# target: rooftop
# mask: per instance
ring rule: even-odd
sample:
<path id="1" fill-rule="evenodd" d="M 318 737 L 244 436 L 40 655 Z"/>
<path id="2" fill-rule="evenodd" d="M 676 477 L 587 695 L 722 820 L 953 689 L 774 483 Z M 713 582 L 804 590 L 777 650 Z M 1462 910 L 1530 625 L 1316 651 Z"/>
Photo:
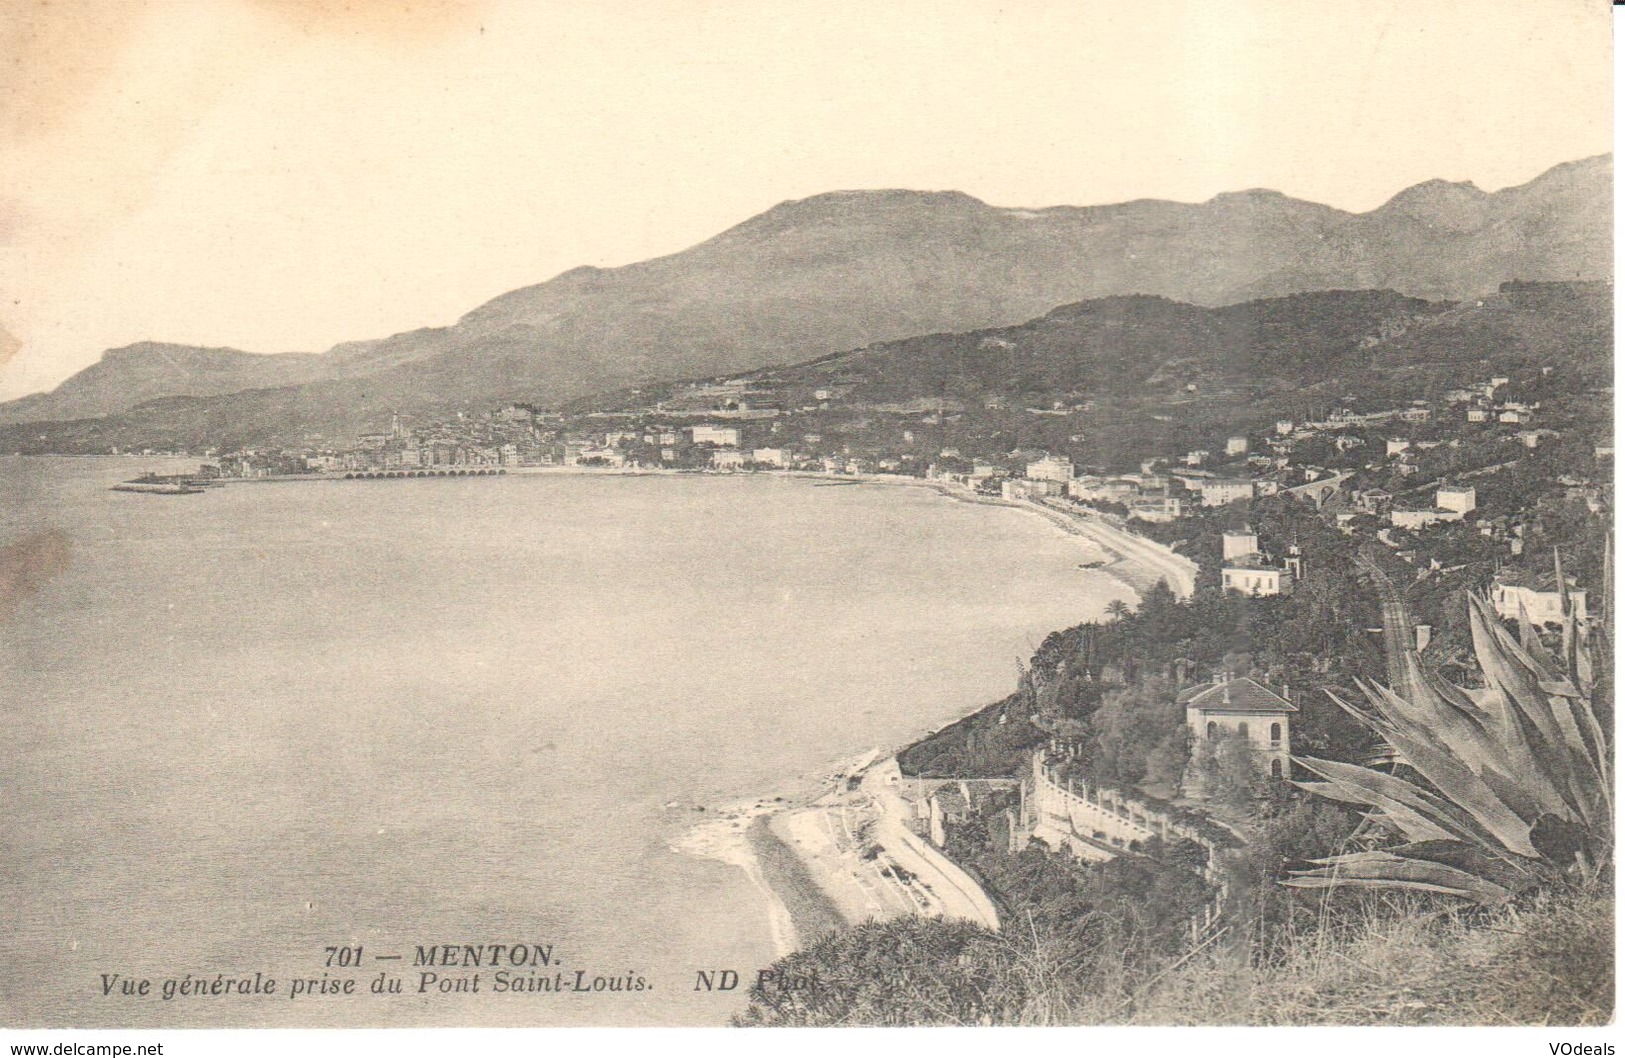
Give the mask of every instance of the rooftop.
<path id="1" fill-rule="evenodd" d="M 1263 683 L 1250 677 L 1233 677 L 1187 689 L 1178 696 L 1178 702 L 1188 707 L 1227 712 L 1258 713 L 1280 713 L 1297 712 L 1298 708 L 1286 698 Z"/>
<path id="2" fill-rule="evenodd" d="M 1522 587 L 1544 592 L 1557 592 L 1558 588 L 1555 573 L 1551 571 L 1536 573 L 1518 569 L 1506 568 L 1495 574 L 1495 582 L 1500 585 Z M 1575 586 L 1573 578 L 1567 578 L 1569 582 L 1569 590 L 1577 594 L 1583 594 L 1584 590 Z"/>

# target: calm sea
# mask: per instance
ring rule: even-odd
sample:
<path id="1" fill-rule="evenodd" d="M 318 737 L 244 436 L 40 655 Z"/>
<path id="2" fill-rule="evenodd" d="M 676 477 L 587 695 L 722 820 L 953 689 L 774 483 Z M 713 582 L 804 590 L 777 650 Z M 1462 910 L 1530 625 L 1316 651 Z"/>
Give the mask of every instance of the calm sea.
<path id="1" fill-rule="evenodd" d="M 772 960 L 767 903 L 738 868 L 672 851 L 706 806 L 796 790 L 835 761 L 898 744 L 1011 690 L 1018 662 L 1049 631 L 1097 614 L 1120 587 L 1078 566 L 1084 546 L 1031 514 L 949 501 L 926 490 L 767 478 L 509 476 L 495 479 L 247 484 L 176 498 L 107 491 L 158 460 L 0 458 L 0 547 L 22 546 L 55 529 L 70 536 L 67 567 L 0 617 L 0 1021 L 15 1026 L 718 1024 L 741 1005 L 741 993 L 695 993 L 696 970 L 751 970 Z M 645 991 L 495 993 L 488 967 L 479 993 L 418 994 L 417 945 L 483 943 L 549 944 L 566 977 L 643 978 Z M 260 974 L 278 980 L 274 996 L 160 996 L 163 980 Z M 357 980 L 358 995 L 288 997 L 292 980 Z M 327 967 L 327 949 L 360 946 L 361 968 Z M 370 994 L 380 972 L 400 976 L 401 994 Z M 121 983 L 144 979 L 152 993 L 125 998 Z"/>

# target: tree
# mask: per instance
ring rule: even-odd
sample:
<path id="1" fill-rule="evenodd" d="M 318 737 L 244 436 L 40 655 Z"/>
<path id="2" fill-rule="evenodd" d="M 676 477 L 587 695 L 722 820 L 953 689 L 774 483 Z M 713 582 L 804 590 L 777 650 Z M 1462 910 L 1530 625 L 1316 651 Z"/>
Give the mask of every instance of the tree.
<path id="1" fill-rule="evenodd" d="M 1183 710 L 1176 702 L 1173 688 L 1165 677 L 1148 677 L 1131 686 L 1107 692 L 1090 721 L 1096 735 L 1086 766 L 1094 781 L 1113 786 L 1133 786 L 1145 782 L 1177 782 L 1184 768 L 1186 743 Z"/>
<path id="2" fill-rule="evenodd" d="M 1206 793 L 1209 800 L 1240 809 L 1248 808 L 1259 794 L 1261 784 L 1257 758 L 1249 738 L 1227 732 L 1215 741 L 1213 772 L 1206 787 Z"/>
<path id="3" fill-rule="evenodd" d="M 734 1020 L 741 1026 L 871 1025 L 973 1025 L 1012 1020 L 1027 999 L 1020 977 L 1013 973 L 1017 953 L 1011 943 L 975 924 L 909 916 L 860 926 L 829 935 L 780 960 L 756 978 L 746 1011 Z"/>

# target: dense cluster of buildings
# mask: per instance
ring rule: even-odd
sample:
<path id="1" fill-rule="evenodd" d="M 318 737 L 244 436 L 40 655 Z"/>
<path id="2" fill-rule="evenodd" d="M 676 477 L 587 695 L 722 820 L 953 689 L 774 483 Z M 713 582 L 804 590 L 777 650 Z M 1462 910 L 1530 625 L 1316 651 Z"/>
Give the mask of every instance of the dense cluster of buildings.
<path id="1" fill-rule="evenodd" d="M 1163 525 L 1283 494 L 1311 503 L 1345 533 L 1369 533 L 1392 549 L 1453 524 L 1468 523 L 1516 559 L 1522 554 L 1524 527 L 1516 516 L 1483 517 L 1472 474 L 1442 477 L 1422 472 L 1439 455 L 1490 433 L 1507 443 L 1507 461 L 1562 435 L 1542 423 L 1540 401 L 1510 398 L 1511 379 L 1500 376 L 1397 407 L 1359 413 L 1344 405 L 1303 421 L 1281 417 L 1257 432 L 1232 432 L 1210 447 L 1146 455 L 1135 472 L 1106 473 L 1049 450 L 975 454 L 944 446 L 929 463 L 916 459 L 924 432 L 955 416 L 951 402 L 927 400 L 869 407 L 860 413 L 901 416 L 894 452 L 831 443 L 818 430 L 792 427 L 786 407 L 828 409 L 848 398 L 856 382 L 835 377 L 803 393 L 773 392 L 746 378 L 677 385 L 648 407 L 628 412 L 588 412 L 570 416 L 521 404 L 425 425 L 410 425 L 394 414 L 387 429 L 340 449 L 250 450 L 215 455 L 215 474 L 240 478 L 488 467 L 567 466 L 733 471 L 790 470 L 835 474 L 914 473 L 1007 499 L 1065 509 L 1088 508 L 1132 524 Z M 1225 533 L 1219 579 L 1222 589 L 1258 596 L 1286 595 L 1303 578 L 1305 557 L 1295 543 L 1264 547 L 1250 530 Z M 1519 603 L 1532 615 L 1552 611 L 1557 589 L 1510 572 L 1493 589 L 1498 608 L 1514 614 Z M 1603 485 L 1585 474 L 1563 478 L 1565 487 L 1600 511 Z M 1598 462 L 1611 459 L 1611 445 L 1597 446 Z"/>
<path id="2" fill-rule="evenodd" d="M 1217 457 L 1218 446 L 1141 459 L 1139 472 L 1107 475 L 1080 468 L 1065 456 L 1049 452 L 1015 453 L 1017 467 L 1008 471 L 994 462 L 931 467 L 928 474 L 968 487 L 997 492 L 1006 500 L 1060 507 L 1087 507 L 1131 521 L 1160 525 L 1281 494 L 1308 502 L 1346 534 L 1366 533 L 1406 557 L 1410 543 L 1442 527 L 1465 523 L 1503 548 L 1510 563 L 1522 556 L 1524 527 L 1518 515 L 1482 516 L 1474 476 L 1516 463 L 1523 451 L 1562 436 L 1561 430 L 1535 427 L 1541 402 L 1507 399 L 1508 377 L 1496 377 L 1445 393 L 1440 400 L 1417 400 L 1403 406 L 1358 413 L 1342 406 L 1311 422 L 1279 418 L 1268 433 L 1229 435 Z M 1271 554 L 1251 532 L 1225 533 L 1221 587 L 1261 597 L 1286 593 L 1304 576 L 1304 556 L 1295 544 Z M 1601 512 L 1607 474 L 1573 473 L 1560 479 L 1568 494 L 1584 500 L 1593 513 Z M 1423 472 L 1459 454 L 1464 446 L 1503 462 L 1487 467 L 1468 459 L 1474 469 L 1451 473 Z M 1551 612 L 1556 589 L 1526 600 L 1530 614 Z M 1599 444 L 1594 459 L 1606 471 L 1612 455 L 1611 444 Z M 1498 585 L 1496 599 L 1524 598 Z M 1499 603 L 1510 615 L 1516 612 L 1511 602 Z"/>

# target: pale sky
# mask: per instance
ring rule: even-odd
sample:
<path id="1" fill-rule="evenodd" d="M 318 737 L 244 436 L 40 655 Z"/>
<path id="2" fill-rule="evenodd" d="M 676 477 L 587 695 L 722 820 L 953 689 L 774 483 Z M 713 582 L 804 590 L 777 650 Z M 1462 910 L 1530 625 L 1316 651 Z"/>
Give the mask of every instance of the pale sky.
<path id="1" fill-rule="evenodd" d="M 998 206 L 1084 205 L 1151 197 L 1200 202 L 1222 191 L 1264 186 L 1354 211 L 1373 208 L 1403 187 L 1437 176 L 1495 190 L 1611 147 L 1610 15 L 1607 0 L 1395 0 L 1342 4 L 1308 0 L 805 0 L 492 0 L 471 4 L 413 0 L 0 0 L 0 400 L 52 386 L 112 347 L 148 339 L 272 351 L 320 351 L 335 343 L 450 322 L 488 298 L 583 264 L 613 266 L 678 251 L 783 200 L 851 188 L 959 189 Z"/>

